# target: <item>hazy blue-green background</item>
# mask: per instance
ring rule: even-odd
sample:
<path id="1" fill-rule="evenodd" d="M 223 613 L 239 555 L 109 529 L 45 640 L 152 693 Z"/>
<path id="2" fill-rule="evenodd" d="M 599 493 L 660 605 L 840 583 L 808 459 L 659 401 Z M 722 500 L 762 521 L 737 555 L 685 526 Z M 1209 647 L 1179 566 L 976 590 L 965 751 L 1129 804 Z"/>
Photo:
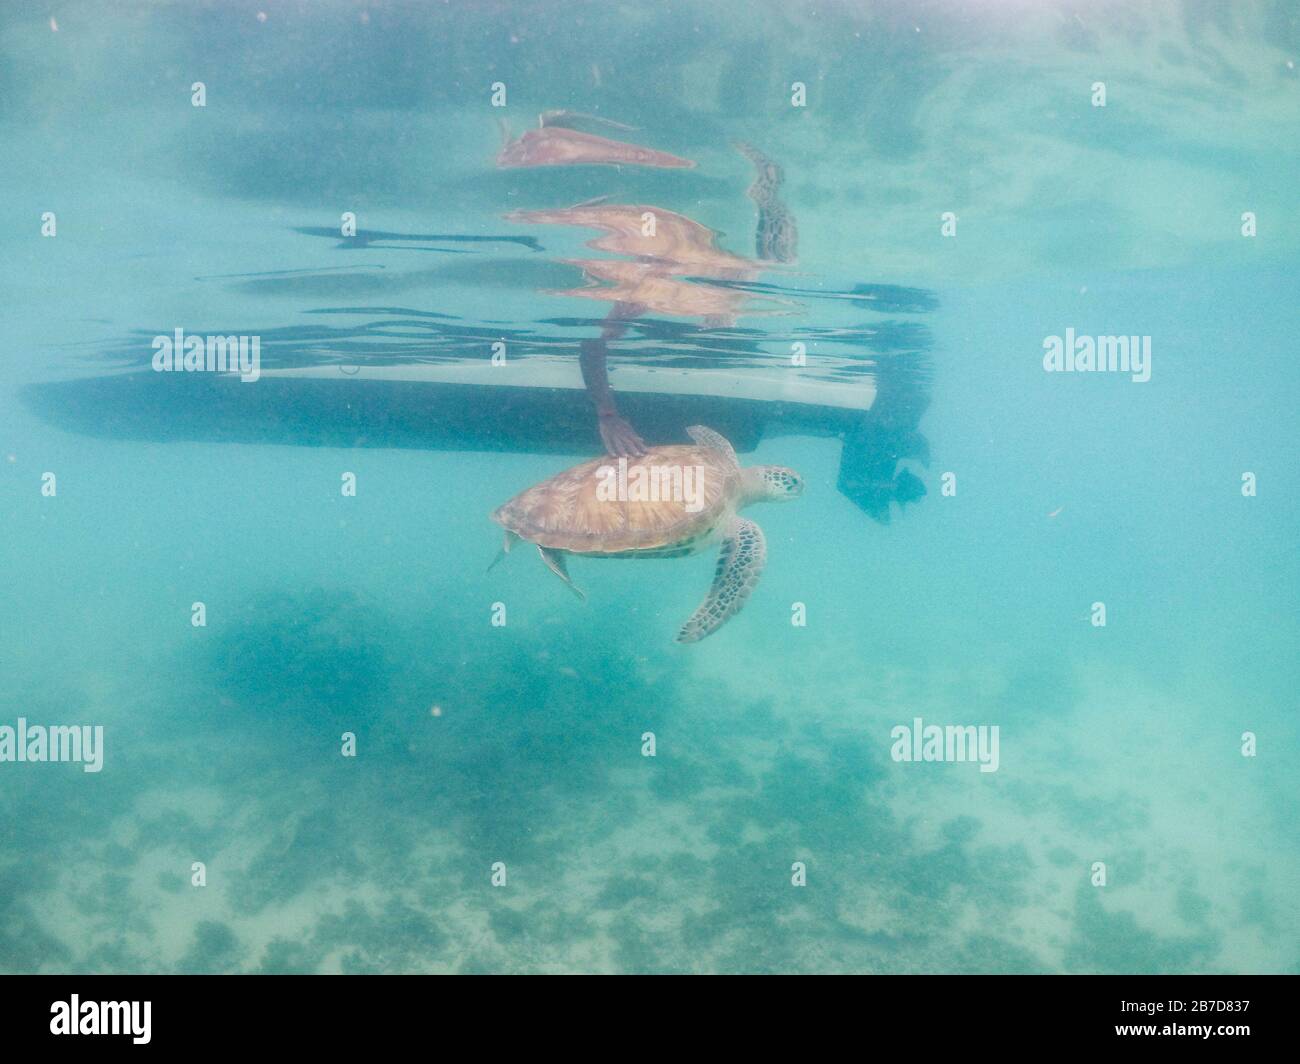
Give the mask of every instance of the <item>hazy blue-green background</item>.
<path id="1" fill-rule="evenodd" d="M 1295 3 L 726 3 L 689 4 L 69 4 L 6 6 L 0 21 L 0 722 L 103 724 L 106 768 L 0 764 L 0 969 L 8 971 L 1297 971 L 1300 509 L 1296 276 L 1300 252 L 1300 30 Z M 554 295 L 554 258 L 509 245 L 428 255 L 401 246 L 350 251 L 296 229 L 335 226 L 346 209 L 375 231 L 531 235 L 572 253 L 582 238 L 502 223 L 504 211 L 611 196 L 687 212 L 748 254 L 754 219 L 740 137 L 782 161 L 801 239 L 802 282 L 909 284 L 935 293 L 926 498 L 882 526 L 836 493 L 837 439 L 773 438 L 744 459 L 795 465 L 810 485 L 801 503 L 753 510 L 769 537 L 769 568 L 747 611 L 702 645 L 670 642 L 708 584 L 714 560 L 571 566 L 591 598 L 581 607 L 528 552 L 483 575 L 498 540 L 485 515 L 503 499 L 580 457 L 92 439 L 37 415 L 23 389 L 143 363 L 154 332 L 262 332 L 337 323 L 329 307 L 399 308 L 574 340 L 563 319 L 607 308 Z M 506 82 L 516 132 L 547 107 L 596 112 L 641 127 L 637 139 L 699 160 L 694 171 L 495 171 L 494 81 Z M 911 719 L 1001 727 L 1001 769 L 892 763 L 888 730 Z M 1042 338 L 1065 331 L 1151 335 L 1153 380 L 1043 373 Z M 339 757 L 341 732 L 358 734 L 359 757 Z M 339 496 L 341 472 L 358 473 L 357 498 Z M 40 237 L 41 212 L 57 212 L 58 237 Z M 1257 212 L 1259 236 L 1240 236 L 1241 212 Z M 207 862 L 208 886 L 190 887 L 191 862 Z M 797 320 L 815 326 L 826 305 L 810 300 Z M 1258 734 L 1259 757 L 1240 756 L 1242 732 Z M 789 626 L 793 601 L 807 603 L 808 627 Z M 807 862 L 808 887 L 789 885 L 793 861 Z M 58 474 L 58 498 L 40 497 L 44 471 Z M 808 85 L 807 108 L 789 106 L 794 80 Z M 941 212 L 958 214 L 957 237 L 940 236 Z M 208 627 L 190 627 L 193 601 L 207 603 Z M 1090 885 L 1092 862 L 1107 862 L 1109 886 Z M 206 82 L 207 108 L 190 107 L 192 82 Z M 1258 475 L 1258 498 L 1240 495 L 1242 472 Z M 505 629 L 488 625 L 496 600 L 510 609 Z M 1096 600 L 1110 611 L 1104 630 L 1088 624 Z M 644 731 L 657 734 L 658 757 L 639 755 Z M 1107 107 L 1091 107 L 1092 82 L 1107 83 Z M 941 498 L 939 474 L 952 471 L 960 490 Z"/>

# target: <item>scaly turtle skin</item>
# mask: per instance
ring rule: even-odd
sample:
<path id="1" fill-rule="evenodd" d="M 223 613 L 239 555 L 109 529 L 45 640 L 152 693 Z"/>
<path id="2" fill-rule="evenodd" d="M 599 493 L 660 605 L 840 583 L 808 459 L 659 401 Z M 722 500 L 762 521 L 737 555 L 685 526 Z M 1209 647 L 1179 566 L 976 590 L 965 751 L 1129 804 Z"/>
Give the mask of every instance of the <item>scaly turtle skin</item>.
<path id="1" fill-rule="evenodd" d="M 763 262 L 794 263 L 797 258 L 798 233 L 794 218 L 779 197 L 779 192 L 784 180 L 784 173 L 781 167 L 752 145 L 736 141 L 735 146 L 755 166 L 756 176 L 747 193 L 758 209 L 759 215 L 755 241 L 757 258 Z"/>
<path id="2" fill-rule="evenodd" d="M 713 632 L 741 609 L 759 579 L 765 560 L 765 540 L 756 523 L 738 516 L 739 509 L 753 502 L 788 500 L 802 494 L 803 480 L 792 470 L 775 466 L 741 468 L 730 444 L 716 432 L 698 425 L 686 430 L 695 444 L 653 447 L 643 456 L 626 459 L 625 479 L 620 473 L 620 460 L 605 457 L 582 463 L 522 492 L 495 511 L 491 518 L 506 529 L 503 555 L 517 538 L 536 544 L 543 561 L 581 597 L 586 597 L 568 577 L 566 559 L 569 554 L 591 557 L 665 558 L 692 555 L 721 540 L 720 556 L 710 593 L 676 636 L 679 642 L 695 642 Z M 659 492 L 645 486 L 655 477 L 662 478 Z"/>

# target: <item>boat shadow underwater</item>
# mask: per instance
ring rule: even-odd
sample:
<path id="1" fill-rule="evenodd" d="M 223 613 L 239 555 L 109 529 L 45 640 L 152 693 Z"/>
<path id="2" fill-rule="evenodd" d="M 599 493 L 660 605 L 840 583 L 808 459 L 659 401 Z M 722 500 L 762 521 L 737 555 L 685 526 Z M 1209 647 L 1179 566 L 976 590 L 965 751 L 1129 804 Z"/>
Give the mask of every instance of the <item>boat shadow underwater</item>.
<path id="1" fill-rule="evenodd" d="M 27 385 L 22 400 L 40 419 L 63 430 L 102 439 L 524 453 L 600 454 L 605 448 L 584 377 L 585 335 L 610 327 L 608 317 L 551 317 L 519 325 L 471 324 L 451 314 L 399 306 L 326 306 L 308 310 L 321 324 L 250 329 L 258 364 L 255 373 L 175 371 L 212 367 L 212 342 L 230 339 L 227 330 L 194 331 L 207 348 L 186 368 L 180 354 L 159 373 L 158 342 L 174 330 L 141 328 L 96 350 L 93 358 L 114 367 L 111 373 Z M 841 493 L 876 521 L 889 522 L 892 505 L 912 502 L 926 493 L 914 467 L 929 465 L 929 445 L 919 426 L 930 399 L 930 331 L 918 321 L 890 316 L 863 325 L 786 327 L 779 333 L 719 322 L 706 325 L 642 316 L 617 323 L 624 340 L 610 360 L 620 411 L 649 445 L 680 443 L 691 424 L 708 424 L 728 438 L 742 455 L 769 438 L 786 435 L 839 437 L 843 442 L 837 485 Z M 931 312 L 935 298 L 921 289 L 860 285 L 835 294 L 838 308 L 915 316 Z M 806 299 L 819 293 L 757 282 L 711 279 L 712 285 L 732 285 Z M 269 285 L 272 292 L 301 280 L 279 274 L 230 279 L 234 285 Z M 807 352 L 803 366 L 792 366 L 788 352 L 797 347 Z M 325 273 L 325 285 L 349 282 Z"/>

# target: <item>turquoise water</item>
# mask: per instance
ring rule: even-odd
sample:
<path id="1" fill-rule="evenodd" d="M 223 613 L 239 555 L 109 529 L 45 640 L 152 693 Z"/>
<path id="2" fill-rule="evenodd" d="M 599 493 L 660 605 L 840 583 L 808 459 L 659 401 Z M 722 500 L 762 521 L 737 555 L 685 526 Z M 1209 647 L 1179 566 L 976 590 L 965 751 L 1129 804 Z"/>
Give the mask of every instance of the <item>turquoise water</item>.
<path id="1" fill-rule="evenodd" d="M 0 761 L 0 969 L 7 971 L 1297 972 L 1298 957 L 1298 365 L 1300 25 L 1295 4 L 835 4 L 77 4 L 0 13 L 4 321 L 0 328 L 0 724 L 102 726 L 103 767 Z M 708 423 L 730 435 L 744 464 L 787 464 L 807 481 L 803 499 L 745 511 L 765 529 L 769 563 L 745 610 L 700 644 L 672 642 L 710 584 L 715 556 L 631 563 L 571 560 L 582 604 L 525 548 L 486 574 L 501 532 L 486 516 L 509 497 L 602 449 L 578 363 L 615 303 L 575 261 L 632 259 L 587 246 L 595 231 L 503 217 L 584 203 L 648 205 L 709 227 L 730 256 L 754 256 L 756 213 L 738 140 L 752 142 L 784 169 L 781 198 L 798 225 L 798 261 L 733 274 L 680 267 L 670 294 L 607 345 L 618 408 L 651 444 L 682 443 L 685 423 Z M 693 159 L 691 170 L 597 166 L 497 169 L 500 117 L 518 135 L 556 108 L 635 125 L 587 130 Z M 175 331 L 261 337 L 262 379 L 152 372 L 152 338 Z M 998 767 L 894 760 L 892 730 L 915 720 L 999 728 Z M 1150 375 L 1043 371 L 1044 340 L 1066 335 L 1150 337 Z M 703 315 L 695 297 L 721 300 L 730 313 Z"/>

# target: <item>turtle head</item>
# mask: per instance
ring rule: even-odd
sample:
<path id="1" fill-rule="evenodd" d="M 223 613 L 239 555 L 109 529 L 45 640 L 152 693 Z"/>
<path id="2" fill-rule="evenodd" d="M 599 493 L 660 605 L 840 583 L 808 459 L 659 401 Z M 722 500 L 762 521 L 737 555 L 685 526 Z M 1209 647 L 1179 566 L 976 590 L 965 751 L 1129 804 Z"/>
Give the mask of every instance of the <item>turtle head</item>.
<path id="1" fill-rule="evenodd" d="M 751 501 L 788 501 L 799 497 L 804 491 L 804 481 L 800 474 L 793 470 L 782 466 L 757 466 L 745 470 Z"/>

